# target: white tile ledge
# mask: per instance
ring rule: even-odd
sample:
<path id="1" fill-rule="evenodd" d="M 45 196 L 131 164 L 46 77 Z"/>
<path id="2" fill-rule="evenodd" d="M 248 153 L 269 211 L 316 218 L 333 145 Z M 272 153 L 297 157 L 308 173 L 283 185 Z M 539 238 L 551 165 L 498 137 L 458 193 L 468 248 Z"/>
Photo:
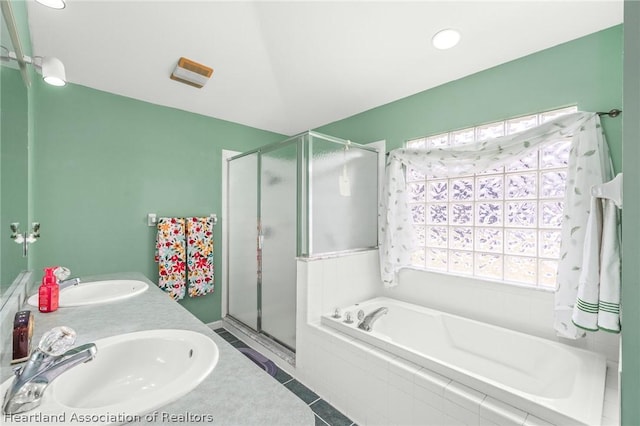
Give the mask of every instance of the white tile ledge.
<path id="1" fill-rule="evenodd" d="M 424 367 L 417 371 L 414 377 L 414 383 L 422 388 L 426 389 L 442 397 L 446 397 L 445 393 L 446 389 L 452 383 L 452 380 L 428 369 Z"/>
<path id="2" fill-rule="evenodd" d="M 446 387 L 444 393 L 444 398 L 462 407 L 475 413 L 479 413 L 481 404 L 486 397 L 486 395 L 476 390 L 461 384 L 454 381 L 451 381 Z"/>
<path id="3" fill-rule="evenodd" d="M 487 396 L 480 405 L 480 416 L 493 422 L 499 425 L 524 425 L 527 417 L 528 413 L 489 396 Z"/>
<path id="4" fill-rule="evenodd" d="M 524 425 L 525 426 L 555 426 L 555 425 L 530 414 L 528 414 L 525 420 Z"/>
<path id="5" fill-rule="evenodd" d="M 327 253 L 311 255 L 312 256 L 300 256 L 296 257 L 296 260 L 308 263 L 330 259 L 334 259 L 341 258 L 349 256 L 355 256 L 365 254 L 372 252 L 377 252 L 379 248 L 375 247 L 376 248 L 371 248 L 348 250 L 344 251 Z"/>

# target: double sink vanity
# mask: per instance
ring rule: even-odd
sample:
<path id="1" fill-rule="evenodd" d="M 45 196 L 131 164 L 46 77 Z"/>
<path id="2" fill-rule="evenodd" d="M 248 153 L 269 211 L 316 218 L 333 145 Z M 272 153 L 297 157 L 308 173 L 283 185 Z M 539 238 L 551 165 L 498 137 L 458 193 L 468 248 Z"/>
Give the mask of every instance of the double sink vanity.
<path id="1" fill-rule="evenodd" d="M 60 309 L 51 313 L 39 313 L 37 307 L 37 296 L 26 301 L 20 308 L 32 310 L 35 320 L 32 346 L 35 351 L 43 335 L 56 327 L 70 327 L 78 334 L 73 347 L 94 343 L 96 348 L 94 358 L 66 369 L 44 389 L 40 403 L 36 408 L 9 416 L 2 412 L 2 424 L 79 424 L 192 424 L 231 425 L 314 425 L 314 415 L 307 405 L 169 297 L 140 273 L 129 273 L 95 277 L 84 277 L 80 284 L 60 291 Z M 12 340 L 3 326 L 0 391 L 3 398 L 13 382 L 14 366 L 10 365 Z M 32 295 L 37 289 L 33 284 L 27 294 Z M 3 322 L 12 317 L 5 312 L 2 317 Z"/>

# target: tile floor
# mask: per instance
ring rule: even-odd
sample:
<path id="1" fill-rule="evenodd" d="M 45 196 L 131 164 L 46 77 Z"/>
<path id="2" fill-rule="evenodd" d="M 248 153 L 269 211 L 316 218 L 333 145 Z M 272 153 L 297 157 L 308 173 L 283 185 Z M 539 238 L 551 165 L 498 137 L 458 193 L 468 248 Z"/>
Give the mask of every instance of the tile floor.
<path id="1" fill-rule="evenodd" d="M 276 367 L 277 369 L 274 379 L 278 381 L 306 403 L 311 408 L 315 415 L 315 426 L 357 426 L 351 420 L 317 395 L 312 391 L 280 368 Z M 219 336 L 223 338 L 236 348 L 247 348 L 248 346 L 230 332 L 222 328 L 219 328 L 214 330 Z"/>

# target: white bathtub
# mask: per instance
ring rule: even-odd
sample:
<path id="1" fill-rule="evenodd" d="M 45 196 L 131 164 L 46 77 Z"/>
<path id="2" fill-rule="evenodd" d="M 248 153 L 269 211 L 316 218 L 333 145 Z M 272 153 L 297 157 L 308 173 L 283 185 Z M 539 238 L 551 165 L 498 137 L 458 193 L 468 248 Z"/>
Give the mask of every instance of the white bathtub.
<path id="1" fill-rule="evenodd" d="M 387 298 L 382 297 L 344 308 L 342 318 L 336 320 L 329 314 L 321 318 L 322 324 L 333 328 L 426 368 L 555 424 L 575 424 L 598 425 L 601 420 L 605 384 L 606 360 L 604 356 L 551 341 L 480 322 Z M 357 328 L 356 312 L 360 310 L 367 314 L 380 307 L 388 307 L 388 313 L 380 317 L 373 325 L 371 333 Z M 346 312 L 353 313 L 354 323 L 349 325 L 344 322 Z"/>

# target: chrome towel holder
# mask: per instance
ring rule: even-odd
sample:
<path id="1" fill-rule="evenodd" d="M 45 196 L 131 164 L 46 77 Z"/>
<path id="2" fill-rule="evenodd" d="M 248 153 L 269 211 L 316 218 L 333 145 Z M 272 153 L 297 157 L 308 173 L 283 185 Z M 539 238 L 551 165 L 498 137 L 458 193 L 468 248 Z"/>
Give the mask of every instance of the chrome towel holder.
<path id="1" fill-rule="evenodd" d="M 157 225 L 157 214 L 155 213 L 148 213 L 147 216 L 147 224 L 150 228 Z M 213 213 L 208 216 L 213 219 L 213 223 L 214 227 L 216 225 L 218 220 L 217 215 L 218 214 Z"/>

